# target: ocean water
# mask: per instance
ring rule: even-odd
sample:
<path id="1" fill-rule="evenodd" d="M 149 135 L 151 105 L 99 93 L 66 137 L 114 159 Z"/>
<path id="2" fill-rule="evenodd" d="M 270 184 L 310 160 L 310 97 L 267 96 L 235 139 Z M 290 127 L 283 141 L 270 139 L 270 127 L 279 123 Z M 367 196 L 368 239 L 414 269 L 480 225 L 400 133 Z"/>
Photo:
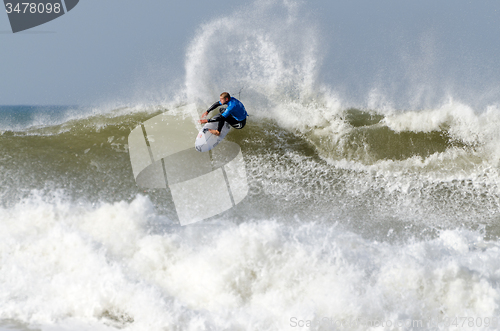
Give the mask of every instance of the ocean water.
<path id="1" fill-rule="evenodd" d="M 451 96 L 429 108 L 399 109 L 380 102 L 376 95 L 363 106 L 342 98 L 318 77 L 323 65 L 315 27 L 304 21 L 296 3 L 259 2 L 233 15 L 230 24 L 220 18 L 202 24 L 187 51 L 185 84 L 176 87 L 176 98 L 161 104 L 130 104 L 122 106 L 0 106 L 0 330 L 456 330 L 500 330 L 500 132 L 500 110 L 494 102 L 479 110 Z M 224 89 L 239 97 L 250 114 L 245 129 L 232 132 L 225 138 L 241 146 L 251 191 L 237 207 L 200 223 L 181 227 L 168 191 L 136 187 L 128 154 L 128 133 L 145 120 L 189 102 L 196 102 L 201 113 Z M 282 6 L 282 15 L 270 15 L 272 6 Z M 217 199 L 215 184 L 206 199 Z M 219 74 L 223 64 L 229 74 Z M 219 50 L 232 41 L 224 54 Z"/>

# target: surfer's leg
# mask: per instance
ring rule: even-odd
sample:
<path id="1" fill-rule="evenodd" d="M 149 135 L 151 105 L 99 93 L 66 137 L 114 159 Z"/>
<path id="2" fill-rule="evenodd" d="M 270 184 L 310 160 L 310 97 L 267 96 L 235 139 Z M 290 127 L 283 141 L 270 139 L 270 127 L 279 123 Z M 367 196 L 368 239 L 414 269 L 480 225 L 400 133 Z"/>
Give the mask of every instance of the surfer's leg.
<path id="1" fill-rule="evenodd" d="M 238 127 L 236 127 L 234 128 L 241 129 L 246 125 L 246 117 L 244 120 L 239 122 L 238 125 L 239 123 Z"/>
<path id="2" fill-rule="evenodd" d="M 246 122 L 246 119 L 242 120 L 244 121 L 239 121 L 234 118 L 235 117 L 229 116 L 226 120 L 233 128 L 237 129 L 241 129 L 245 126 Z"/>
<path id="3" fill-rule="evenodd" d="M 221 131 L 226 119 L 221 115 L 219 114 L 208 120 L 208 122 L 218 122 L 218 131 L 221 132 Z"/>
<path id="4" fill-rule="evenodd" d="M 237 120 L 232 116 L 231 115 L 226 118 L 221 115 L 217 115 L 208 121 L 211 122 L 218 122 L 218 130 L 220 133 L 222 129 L 226 121 L 227 122 L 233 127 L 239 129 L 243 128 L 246 122 L 246 119 L 242 121 L 241 122 Z"/>
<path id="5" fill-rule="evenodd" d="M 222 129 L 225 123 L 226 119 L 221 115 L 218 115 L 222 118 L 220 120 L 219 118 L 218 125 L 218 129 L 216 129 L 220 132 L 222 132 Z"/>
<path id="6" fill-rule="evenodd" d="M 238 119 L 237 121 L 233 116 L 229 115 L 225 120 L 232 126 L 236 125 L 238 123 Z"/>

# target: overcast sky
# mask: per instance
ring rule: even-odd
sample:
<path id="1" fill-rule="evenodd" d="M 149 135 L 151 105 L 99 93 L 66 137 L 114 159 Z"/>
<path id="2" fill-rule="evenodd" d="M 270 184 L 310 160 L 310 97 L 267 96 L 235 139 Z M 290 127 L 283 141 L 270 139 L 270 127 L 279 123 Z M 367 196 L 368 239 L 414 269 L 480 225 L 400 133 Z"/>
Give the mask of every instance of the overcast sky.
<path id="1" fill-rule="evenodd" d="M 231 17 L 232 12 L 244 10 L 249 2 L 236 0 L 199 1 L 125 0 L 82 0 L 72 11 L 55 20 L 21 33 L 12 34 L 6 13 L 0 15 L 0 105 L 24 104 L 85 105 L 115 100 L 129 101 L 129 95 L 138 89 L 156 91 L 161 86 L 183 84 L 185 50 L 201 25 L 221 16 Z M 429 82 L 429 93 L 451 91 L 464 100 L 484 99 L 488 103 L 499 101 L 500 71 L 500 0 L 449 0 L 445 1 L 425 0 L 310 0 L 304 0 L 300 8 L 306 20 L 316 25 L 324 56 L 319 79 L 354 100 L 361 98 L 376 86 L 389 95 L 406 94 L 416 86 Z M 145 103 L 149 96 L 145 93 Z"/>

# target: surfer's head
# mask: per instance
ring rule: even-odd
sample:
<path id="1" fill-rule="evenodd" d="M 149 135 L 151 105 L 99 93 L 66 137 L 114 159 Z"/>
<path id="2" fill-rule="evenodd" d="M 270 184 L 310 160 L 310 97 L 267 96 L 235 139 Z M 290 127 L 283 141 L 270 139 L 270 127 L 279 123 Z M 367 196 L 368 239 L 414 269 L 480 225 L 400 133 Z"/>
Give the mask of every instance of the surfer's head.
<path id="1" fill-rule="evenodd" d="M 222 94 L 221 92 L 220 99 L 220 103 L 223 104 L 227 104 L 225 103 L 229 102 L 230 98 L 230 94 L 227 92 L 223 92 Z"/>

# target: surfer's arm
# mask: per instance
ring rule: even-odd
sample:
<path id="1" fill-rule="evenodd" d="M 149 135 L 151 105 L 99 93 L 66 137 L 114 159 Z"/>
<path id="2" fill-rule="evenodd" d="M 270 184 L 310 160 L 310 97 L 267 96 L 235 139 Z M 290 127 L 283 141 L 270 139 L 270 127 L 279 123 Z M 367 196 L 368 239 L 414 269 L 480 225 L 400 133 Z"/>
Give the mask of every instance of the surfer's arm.
<path id="1" fill-rule="evenodd" d="M 234 106 L 234 104 L 229 104 L 225 111 L 221 114 L 224 118 L 226 118 L 230 115 L 232 115 Z"/>
<path id="2" fill-rule="evenodd" d="M 205 123 L 212 122 L 218 122 L 223 121 L 221 122 L 225 121 L 225 118 L 221 116 L 215 116 L 215 117 L 208 119 L 201 119 L 199 122 L 203 124 Z M 204 117 L 203 115 L 202 117 Z"/>
<path id="3" fill-rule="evenodd" d="M 220 106 L 221 105 L 219 101 L 215 102 L 209 109 L 208 108 L 206 112 L 207 114 L 209 113 L 213 110 Z"/>
<path id="4" fill-rule="evenodd" d="M 220 106 L 220 102 L 218 101 L 216 102 L 207 110 L 202 114 L 201 118 L 203 119 L 213 110 Z"/>

